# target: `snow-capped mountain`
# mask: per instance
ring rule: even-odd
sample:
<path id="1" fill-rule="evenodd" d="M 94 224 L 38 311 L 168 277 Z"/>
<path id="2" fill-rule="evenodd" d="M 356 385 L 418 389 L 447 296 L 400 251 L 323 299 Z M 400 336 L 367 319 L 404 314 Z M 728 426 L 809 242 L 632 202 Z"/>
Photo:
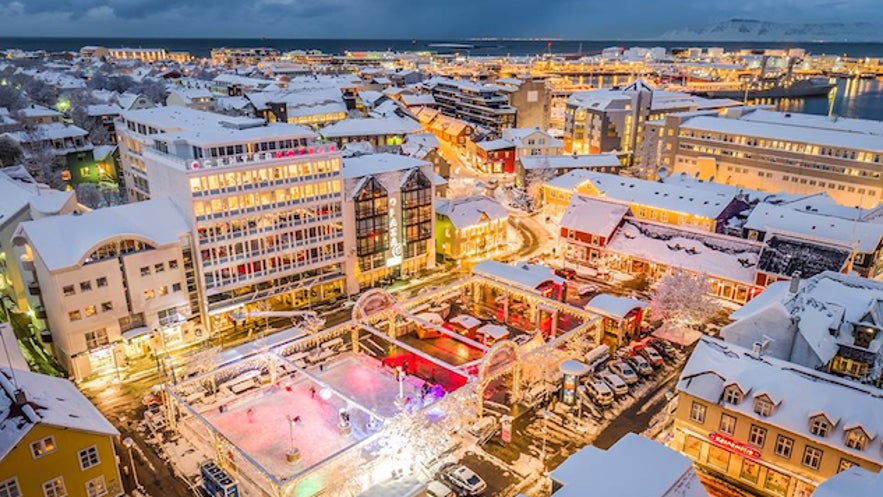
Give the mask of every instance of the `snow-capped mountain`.
<path id="1" fill-rule="evenodd" d="M 702 28 L 685 28 L 666 32 L 661 36 L 661 40 L 682 41 L 769 41 L 820 42 L 883 42 L 883 28 L 867 22 L 843 23 L 838 22 L 805 24 L 794 24 L 770 22 L 746 19 L 733 19 Z"/>

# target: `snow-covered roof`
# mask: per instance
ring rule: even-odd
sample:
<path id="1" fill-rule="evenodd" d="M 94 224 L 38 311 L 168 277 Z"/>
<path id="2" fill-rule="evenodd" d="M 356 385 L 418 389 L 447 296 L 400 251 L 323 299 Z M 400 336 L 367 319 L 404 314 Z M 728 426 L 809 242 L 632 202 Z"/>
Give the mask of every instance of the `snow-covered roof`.
<path id="1" fill-rule="evenodd" d="M 660 443 L 629 432 L 606 451 L 593 446 L 588 446 L 569 456 L 562 464 L 552 471 L 551 478 L 563 486 L 554 493 L 555 497 L 613 496 L 620 497 L 707 497 L 708 495 L 688 458 Z M 640 468 L 640 477 L 635 477 L 635 468 Z"/>
<path id="2" fill-rule="evenodd" d="M 116 436 L 120 433 L 106 420 L 92 403 L 68 380 L 22 370 L 13 371 L 7 368 L 0 368 L 0 460 L 6 457 L 27 434 L 38 424 L 101 435 Z M 22 406 L 15 405 L 15 392 L 18 388 L 25 392 L 27 403 Z"/>
<path id="3" fill-rule="evenodd" d="M 797 293 L 789 292 L 790 282 L 776 282 L 729 317 L 735 321 L 721 330 L 721 334 L 727 341 L 748 347 L 764 335 L 788 346 L 772 355 L 781 359 L 789 360 L 810 367 L 825 366 L 837 353 L 841 346 L 856 347 L 853 332 L 854 324 L 858 323 L 881 329 L 867 347 L 858 347 L 878 355 L 883 349 L 883 282 L 829 271 L 801 281 Z M 798 334 L 807 348 L 791 347 Z M 880 371 L 868 371 L 869 376 L 874 377 Z M 773 347 L 781 345 L 774 342 Z"/>
<path id="4" fill-rule="evenodd" d="M 516 145 L 508 140 L 502 139 L 495 139 L 493 140 L 488 140 L 479 142 L 474 145 L 486 151 L 493 151 L 502 150 L 510 148 L 514 149 Z"/>
<path id="5" fill-rule="evenodd" d="M 225 122 L 238 127 L 245 127 L 263 124 L 265 120 L 252 118 L 231 116 L 216 113 L 197 110 L 181 106 L 164 106 L 137 110 L 125 111 L 121 114 L 124 119 L 133 121 L 157 128 L 166 132 L 222 126 Z"/>
<path id="6" fill-rule="evenodd" d="M 574 194 L 571 198 L 568 206 L 559 223 L 561 228 L 565 228 L 582 233 L 599 235 L 609 238 L 620 223 L 629 210 L 628 206 L 620 203 Z"/>
<path id="7" fill-rule="evenodd" d="M 617 168 L 622 165 L 616 154 L 610 153 L 603 154 L 575 155 L 524 156 L 518 159 L 526 170 L 549 169 L 588 169 L 601 167 L 610 168 Z"/>
<path id="8" fill-rule="evenodd" d="M 714 116 L 698 116 L 685 120 L 679 128 L 715 132 L 808 144 L 879 152 L 883 151 L 883 141 L 880 136 L 866 133 L 846 132 L 838 130 L 800 126 L 793 126 L 771 122 L 765 122 Z"/>
<path id="9" fill-rule="evenodd" d="M 320 135 L 326 138 L 335 138 L 359 136 L 394 135 L 418 132 L 422 129 L 419 123 L 409 118 L 404 118 L 396 116 L 389 117 L 349 119 L 345 119 L 326 126 L 319 130 Z"/>
<path id="10" fill-rule="evenodd" d="M 402 152 L 415 158 L 422 159 L 431 151 L 436 149 L 441 145 L 438 139 L 433 133 L 417 133 L 413 134 L 409 134 L 404 140 L 401 146 Z"/>
<path id="11" fill-rule="evenodd" d="M 776 234 L 766 237 L 757 269 L 765 273 L 789 277 L 798 272 L 804 277 L 810 277 L 825 271 L 842 271 L 846 266 L 850 257 L 850 249 Z"/>
<path id="12" fill-rule="evenodd" d="M 563 141 L 553 137 L 548 133 L 535 126 L 534 128 L 507 128 L 502 130 L 502 138 L 511 141 L 517 146 L 527 145 L 524 142 L 529 138 L 533 136 L 537 136 L 546 140 L 543 146 L 549 148 L 558 148 L 563 147 Z M 539 146 L 539 144 L 529 145 L 530 146 Z"/>
<path id="13" fill-rule="evenodd" d="M 60 118 L 63 115 L 59 112 L 40 105 L 31 105 L 20 110 L 20 112 L 24 117 L 29 118 L 54 117 Z"/>
<path id="14" fill-rule="evenodd" d="M 122 107 L 115 104 L 95 104 L 87 106 L 87 112 L 90 117 L 107 116 L 113 116 L 121 114 L 123 110 Z"/>
<path id="15" fill-rule="evenodd" d="M 616 110 L 626 110 L 626 106 L 631 104 L 632 97 L 635 93 L 631 85 L 624 89 L 602 89 L 574 92 L 569 98 L 567 104 L 589 109 Z M 739 102 L 728 99 L 710 99 L 696 96 L 681 92 L 675 92 L 660 90 L 654 90 L 652 94 L 651 111 L 677 109 L 692 110 L 711 109 L 739 105 Z"/>
<path id="16" fill-rule="evenodd" d="M 761 248 L 759 244 L 745 240 L 702 232 L 693 231 L 655 223 L 626 220 L 609 241 L 607 247 L 610 251 L 675 268 L 680 268 L 754 286 L 756 268 Z"/>
<path id="17" fill-rule="evenodd" d="M 405 94 L 401 96 L 402 103 L 407 106 L 419 106 L 434 105 L 437 103 L 433 96 L 428 94 L 419 94 L 415 95 Z"/>
<path id="18" fill-rule="evenodd" d="M 801 113 L 778 112 L 765 109 L 757 109 L 741 117 L 743 121 L 755 122 L 818 129 L 883 136 L 883 121 L 840 117 L 832 119 L 824 115 Z"/>
<path id="19" fill-rule="evenodd" d="M 706 181 L 698 179 L 684 172 L 678 174 L 674 174 L 660 179 L 660 181 L 666 184 L 676 185 L 688 188 L 704 190 L 727 196 L 743 196 L 748 203 L 776 197 L 776 195 L 766 192 L 733 186 L 713 181 Z"/>
<path id="20" fill-rule="evenodd" d="M 50 271 L 60 270 L 78 265 L 97 247 L 110 240 L 122 238 L 134 238 L 155 246 L 180 243 L 180 237 L 190 232 L 189 224 L 169 198 L 158 198 L 145 201 L 94 210 L 78 215 L 62 215 L 46 217 L 38 220 L 22 223 L 20 229 L 29 241 L 32 248 L 44 262 Z"/>
<path id="21" fill-rule="evenodd" d="M 483 276 L 519 287 L 529 291 L 535 291 L 541 285 L 548 282 L 565 285 L 564 279 L 554 274 L 553 269 L 544 265 L 521 262 L 511 265 L 491 260 L 485 260 L 476 264 L 472 270 L 472 274 Z"/>
<path id="22" fill-rule="evenodd" d="M 796 210 L 786 205 L 782 206 L 763 203 L 758 205 L 752 210 L 744 224 L 744 228 L 764 232 L 770 231 L 797 234 L 812 239 L 826 241 L 840 246 L 853 247 L 860 252 L 867 253 L 874 253 L 883 239 L 883 224 L 846 219 L 839 217 L 825 215 L 806 210 Z"/>
<path id="23" fill-rule="evenodd" d="M 871 471 L 859 466 L 854 466 L 836 474 L 820 484 L 813 493 L 813 497 L 878 497 L 883 494 L 883 473 Z"/>
<path id="24" fill-rule="evenodd" d="M 479 195 L 448 199 L 436 198 L 435 207 L 436 213 L 447 217 L 456 229 L 462 229 L 478 225 L 482 223 L 508 218 L 508 211 L 497 201 L 487 196 Z"/>
<path id="25" fill-rule="evenodd" d="M 883 435 L 883 416 L 878 415 L 883 409 L 883 397 L 877 388 L 860 384 L 769 356 L 757 360 L 749 349 L 704 336 L 697 344 L 682 372 L 677 387 L 678 391 L 700 398 L 712 404 L 720 404 L 726 385 L 737 384 L 747 398 L 737 405 L 726 403 L 725 408 L 762 423 L 776 427 L 784 432 L 796 433 L 818 445 L 831 447 L 852 457 L 868 461 L 877 466 L 883 464 L 883 451 L 880 446 Z M 846 446 L 845 430 L 860 426 L 870 436 L 869 446 L 863 451 Z M 810 433 L 810 418 L 820 413 L 836 423 L 825 438 Z M 754 411 L 753 397 L 763 392 L 778 403 L 769 416 L 762 416 Z"/>
<path id="26" fill-rule="evenodd" d="M 190 144 L 203 147 L 216 146 L 245 143 L 260 140 L 274 140 L 301 139 L 312 140 L 317 136 L 312 130 L 304 126 L 278 122 L 269 124 L 239 128 L 223 126 L 208 126 L 191 128 L 184 131 L 163 134 L 153 135 L 154 140 L 165 139 L 171 141 L 183 140 Z"/>
<path id="27" fill-rule="evenodd" d="M 343 162 L 343 175 L 346 179 L 362 177 L 381 174 L 386 172 L 408 170 L 417 167 L 429 165 L 429 163 L 412 157 L 402 155 L 386 153 L 373 154 L 350 158 L 346 158 Z"/>
<path id="28" fill-rule="evenodd" d="M 622 319 L 630 312 L 635 309 L 646 309 L 647 303 L 641 300 L 631 297 L 624 297 L 602 293 L 592 298 L 586 305 L 586 310 L 618 319 Z"/>

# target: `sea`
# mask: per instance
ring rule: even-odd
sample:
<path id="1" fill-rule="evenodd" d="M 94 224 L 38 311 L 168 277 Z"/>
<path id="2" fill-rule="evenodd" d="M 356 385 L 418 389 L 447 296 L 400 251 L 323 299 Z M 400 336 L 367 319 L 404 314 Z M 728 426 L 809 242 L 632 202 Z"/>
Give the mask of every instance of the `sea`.
<path id="1" fill-rule="evenodd" d="M 395 40 L 371 39 L 270 39 L 252 38 L 246 39 L 224 38 L 63 38 L 41 37 L 0 37 L 0 49 L 16 48 L 24 50 L 75 51 L 86 45 L 113 47 L 160 47 L 172 51 L 187 51 L 196 56 L 208 56 L 212 48 L 227 46 L 234 47 L 272 47 L 281 51 L 300 50 L 316 50 L 333 54 L 348 52 L 389 51 L 430 51 L 438 53 L 460 53 L 466 55 L 520 56 L 546 54 L 596 54 L 606 47 L 617 46 L 660 46 L 669 49 L 683 47 L 720 47 L 726 50 L 776 48 L 802 48 L 812 55 L 845 55 L 851 57 L 883 57 L 883 43 L 785 42 L 734 42 L 627 40 L 485 39 Z M 829 108 L 829 98 L 783 99 L 767 102 L 784 111 L 828 114 L 831 109 L 838 116 L 883 120 L 883 78 L 859 79 L 840 78 L 837 82 L 837 90 L 833 108 Z"/>

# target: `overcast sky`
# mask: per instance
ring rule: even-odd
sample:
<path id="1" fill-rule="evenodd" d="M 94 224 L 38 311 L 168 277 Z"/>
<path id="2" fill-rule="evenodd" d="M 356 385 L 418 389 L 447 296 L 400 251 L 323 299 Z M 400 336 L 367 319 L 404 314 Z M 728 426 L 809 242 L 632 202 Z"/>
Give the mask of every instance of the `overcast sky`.
<path id="1" fill-rule="evenodd" d="M 0 36 L 150 37 L 283 38 L 413 38 L 430 39 L 486 36 L 511 37 L 554 37 L 576 39 L 629 39 L 654 37 L 672 28 L 699 27 L 735 17 L 784 22 L 866 21 L 883 24 L 883 0 L 504 0 L 99 0 L 0 0 Z"/>

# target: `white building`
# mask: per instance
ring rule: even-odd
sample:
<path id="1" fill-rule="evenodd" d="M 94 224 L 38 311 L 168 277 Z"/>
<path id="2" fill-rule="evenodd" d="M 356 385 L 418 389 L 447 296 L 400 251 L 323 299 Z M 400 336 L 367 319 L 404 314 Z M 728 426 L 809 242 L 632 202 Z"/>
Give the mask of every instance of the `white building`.
<path id="1" fill-rule="evenodd" d="M 78 215 L 58 215 L 20 224 L 15 238 L 26 280 L 39 290 L 29 298 L 45 308 L 45 320 L 52 337 L 52 348 L 60 363 L 78 380 L 96 373 L 113 371 L 121 367 L 127 356 L 143 355 L 150 350 L 163 351 L 206 337 L 197 324 L 199 311 L 190 244 L 190 228 L 178 208 L 169 199 L 157 199 L 91 211 Z"/>
<path id="2" fill-rule="evenodd" d="M 279 123 L 267 125 L 261 120 L 229 117 L 178 107 L 165 107 L 124 113 L 120 136 L 125 137 L 123 163 L 129 177 L 142 181 L 135 193 L 157 197 L 168 196 L 178 206 L 191 228 L 194 242 L 194 260 L 199 276 L 203 313 L 212 316 L 212 330 L 231 325 L 225 313 L 243 306 L 262 305 L 296 307 L 334 298 L 344 293 L 344 249 L 341 160 L 335 145 L 315 142 L 316 134 L 301 126 Z"/>

